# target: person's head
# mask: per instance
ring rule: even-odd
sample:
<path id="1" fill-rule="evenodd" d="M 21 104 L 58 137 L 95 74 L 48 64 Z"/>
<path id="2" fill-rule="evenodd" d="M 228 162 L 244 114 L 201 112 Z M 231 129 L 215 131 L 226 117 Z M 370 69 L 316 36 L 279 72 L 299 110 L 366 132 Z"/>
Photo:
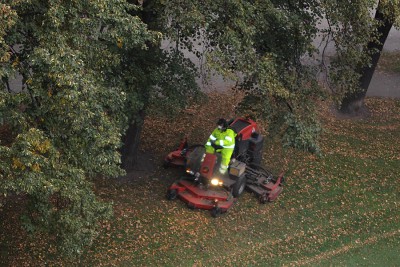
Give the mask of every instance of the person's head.
<path id="1" fill-rule="evenodd" d="M 225 131 L 227 129 L 228 125 L 227 121 L 224 118 L 220 118 L 217 123 L 218 129 L 222 131 Z"/>

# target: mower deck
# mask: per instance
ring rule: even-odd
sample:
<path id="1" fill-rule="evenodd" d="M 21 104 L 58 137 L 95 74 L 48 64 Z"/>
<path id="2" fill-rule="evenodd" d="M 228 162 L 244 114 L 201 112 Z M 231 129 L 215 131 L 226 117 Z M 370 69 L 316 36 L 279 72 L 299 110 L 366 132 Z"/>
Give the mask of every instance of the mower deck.
<path id="1" fill-rule="evenodd" d="M 282 191 L 282 188 L 281 184 L 283 181 L 283 172 L 276 180 L 276 181 L 271 180 L 269 177 L 259 177 L 256 181 L 250 182 L 246 185 L 246 188 L 254 193 L 259 196 L 259 199 L 261 203 L 271 202 L 275 200 L 279 195 Z"/>
<path id="2" fill-rule="evenodd" d="M 192 181 L 184 180 L 179 180 L 170 186 L 169 190 L 169 194 L 175 190 L 172 194 L 176 194 L 181 200 L 187 203 L 188 207 L 193 208 L 197 208 L 202 209 L 211 210 L 217 207 L 223 212 L 227 211 L 233 204 L 235 202 L 236 198 L 233 197 L 230 192 L 229 192 L 223 188 L 220 188 L 211 190 L 204 187 L 203 185 L 194 183 Z"/>
<path id="3" fill-rule="evenodd" d="M 175 166 L 183 167 L 185 164 L 185 158 L 182 152 L 182 150 L 176 150 L 171 152 L 165 157 L 164 162 L 164 167 Z"/>

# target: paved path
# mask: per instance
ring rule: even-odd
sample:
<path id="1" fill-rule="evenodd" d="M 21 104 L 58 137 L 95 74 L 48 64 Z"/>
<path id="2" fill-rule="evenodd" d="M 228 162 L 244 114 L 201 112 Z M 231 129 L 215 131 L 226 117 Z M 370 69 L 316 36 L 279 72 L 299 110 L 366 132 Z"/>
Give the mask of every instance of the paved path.
<path id="1" fill-rule="evenodd" d="M 389 97 L 400 98 L 400 74 L 398 73 L 392 74 L 384 73 L 381 71 L 377 70 L 374 74 L 367 92 L 367 96 L 372 96 Z M 383 51 L 389 52 L 398 51 L 400 52 L 400 31 L 393 28 L 390 33 L 384 46 Z"/>
<path id="2" fill-rule="evenodd" d="M 390 74 L 384 73 L 380 71 L 375 71 L 374 75 L 371 81 L 369 88 L 367 92 L 367 96 L 371 96 L 371 97 L 375 96 L 382 97 L 396 98 L 400 98 L 400 74 Z"/>

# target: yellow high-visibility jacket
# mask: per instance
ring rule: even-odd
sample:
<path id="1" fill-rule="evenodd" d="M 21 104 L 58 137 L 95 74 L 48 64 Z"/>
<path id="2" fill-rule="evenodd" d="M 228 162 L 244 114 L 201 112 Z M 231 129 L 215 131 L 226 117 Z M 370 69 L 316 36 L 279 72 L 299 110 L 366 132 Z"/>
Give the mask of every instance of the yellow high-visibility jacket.
<path id="1" fill-rule="evenodd" d="M 222 166 L 225 170 L 228 167 L 230 160 L 234 150 L 236 133 L 231 129 L 227 129 L 224 131 L 219 130 L 221 129 L 216 128 L 212 133 L 209 138 L 205 146 L 207 154 L 208 153 L 214 153 L 215 150 L 211 143 L 214 140 L 215 144 L 224 147 L 221 149 L 217 149 L 217 152 L 220 152 L 222 157 Z"/>
<path id="2" fill-rule="evenodd" d="M 206 144 L 206 146 L 211 146 L 211 142 L 214 141 L 216 145 L 222 146 L 225 149 L 231 149 L 233 150 L 235 146 L 235 140 L 236 134 L 233 130 L 228 128 L 224 131 L 219 130 L 221 129 L 216 128 L 212 133 L 209 138 Z"/>

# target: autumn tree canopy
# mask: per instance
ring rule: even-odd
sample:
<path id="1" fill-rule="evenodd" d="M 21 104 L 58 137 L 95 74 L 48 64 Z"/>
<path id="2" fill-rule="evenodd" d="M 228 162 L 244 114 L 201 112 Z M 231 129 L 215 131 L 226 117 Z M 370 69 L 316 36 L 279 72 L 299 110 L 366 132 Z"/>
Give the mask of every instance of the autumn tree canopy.
<path id="1" fill-rule="evenodd" d="M 103 175 L 114 177 L 121 174 L 119 149 L 121 144 L 121 136 L 129 121 L 142 104 L 140 83 L 145 67 L 131 56 L 129 69 L 124 68 L 125 58 L 130 51 L 136 51 L 136 55 L 145 54 L 148 44 L 157 43 L 161 34 L 149 31 L 139 18 L 130 14 L 138 8 L 123 1 L 4 1 L 0 6 L 1 18 L 7 23 L 1 23 L 1 63 L 0 74 L 3 80 L 8 80 L 18 73 L 22 74 L 23 84 L 20 93 L 0 92 L 0 113 L 3 125 L 8 127 L 12 136 L 8 142 L 2 141 L 0 148 L 0 193 L 6 197 L 10 194 L 24 195 L 28 198 L 30 207 L 23 220 L 27 230 L 49 232 L 57 236 L 64 250 L 69 254 L 79 252 L 84 245 L 90 244 L 96 232 L 96 222 L 110 215 L 110 204 L 98 201 L 88 178 Z"/>

